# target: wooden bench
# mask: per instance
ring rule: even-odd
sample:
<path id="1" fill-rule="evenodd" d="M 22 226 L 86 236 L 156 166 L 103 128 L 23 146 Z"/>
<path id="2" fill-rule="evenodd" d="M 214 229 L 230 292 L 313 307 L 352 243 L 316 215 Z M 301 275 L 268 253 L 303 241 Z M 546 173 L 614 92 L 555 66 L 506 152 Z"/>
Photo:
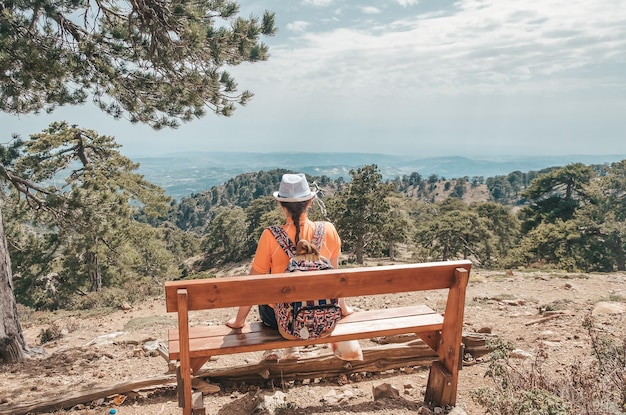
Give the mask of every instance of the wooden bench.
<path id="1" fill-rule="evenodd" d="M 466 289 L 471 267 L 470 260 L 454 261 L 316 271 L 301 273 L 275 274 L 167 282 L 165 286 L 167 312 L 178 312 L 178 329 L 169 329 L 169 360 L 178 361 L 179 381 L 178 387 L 179 401 L 185 415 L 205 414 L 203 404 L 192 405 L 192 376 L 213 356 L 330 342 L 411 333 L 415 333 L 436 352 L 439 360 L 432 363 L 426 389 L 425 402 L 430 404 L 455 406 L 456 402 L 458 375 L 463 356 L 462 333 Z M 445 312 L 441 315 L 424 304 L 378 310 L 356 312 L 342 319 L 330 337 L 313 340 L 285 340 L 277 332 L 257 322 L 250 323 L 241 329 L 231 329 L 224 325 L 195 327 L 189 327 L 189 311 L 293 301 L 312 298 L 348 298 L 353 297 L 441 289 L 448 289 Z"/>

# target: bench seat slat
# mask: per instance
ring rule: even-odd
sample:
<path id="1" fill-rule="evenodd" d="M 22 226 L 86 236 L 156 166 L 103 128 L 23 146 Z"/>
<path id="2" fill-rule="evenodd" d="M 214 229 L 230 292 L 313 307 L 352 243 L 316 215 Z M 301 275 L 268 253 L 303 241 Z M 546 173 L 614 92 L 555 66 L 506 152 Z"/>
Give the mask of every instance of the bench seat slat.
<path id="1" fill-rule="evenodd" d="M 360 311 L 352 314 L 341 319 L 340 324 L 344 324 L 350 322 L 378 320 L 406 316 L 428 314 L 432 314 L 436 312 L 426 305 L 416 305 L 412 306 L 385 309 L 383 314 L 380 310 Z M 225 325 L 220 325 L 216 326 L 195 326 L 189 328 L 189 335 L 190 339 L 212 336 L 225 336 L 233 333 L 233 330 Z M 263 325 L 259 323 L 257 329 L 257 324 L 251 323 L 245 326 L 236 333 L 245 334 L 263 329 Z M 168 340 L 171 342 L 179 339 L 179 331 L 173 328 L 169 333 Z"/>
<path id="2" fill-rule="evenodd" d="M 411 306 L 372 311 L 357 312 L 342 319 L 330 337 L 310 341 L 286 340 L 275 330 L 267 328 L 261 323 L 254 323 L 247 325 L 242 330 L 233 330 L 223 326 L 192 327 L 189 332 L 190 338 L 190 357 L 195 358 L 236 353 L 266 350 L 270 348 L 280 348 L 317 343 L 326 343 L 336 341 L 367 338 L 393 334 L 435 332 L 442 329 L 443 317 L 426 306 Z M 172 328 L 169 332 L 169 358 L 176 361 L 179 357 L 178 330 Z"/>

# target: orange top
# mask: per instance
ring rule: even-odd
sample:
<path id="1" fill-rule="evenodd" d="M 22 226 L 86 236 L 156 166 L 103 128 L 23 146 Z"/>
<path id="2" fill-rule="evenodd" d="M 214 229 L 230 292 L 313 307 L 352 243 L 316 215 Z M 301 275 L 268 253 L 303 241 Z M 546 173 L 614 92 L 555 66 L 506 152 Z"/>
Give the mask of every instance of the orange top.
<path id="1" fill-rule="evenodd" d="M 278 243 L 270 230 L 265 229 L 260 238 L 254 258 L 251 265 L 254 270 L 260 274 L 275 273 L 280 273 L 284 272 L 289 262 L 289 257 L 283 250 Z M 319 254 L 329 259 L 338 258 L 341 251 L 341 241 L 337 232 L 333 224 L 329 222 L 325 222 L 325 234 L 323 243 Z M 315 232 L 315 222 L 308 219 L 300 224 L 300 239 L 306 239 L 310 241 L 313 237 Z M 282 226 L 286 231 L 291 240 L 295 244 L 295 237 L 296 229 L 291 220 L 288 220 L 286 224 Z"/>

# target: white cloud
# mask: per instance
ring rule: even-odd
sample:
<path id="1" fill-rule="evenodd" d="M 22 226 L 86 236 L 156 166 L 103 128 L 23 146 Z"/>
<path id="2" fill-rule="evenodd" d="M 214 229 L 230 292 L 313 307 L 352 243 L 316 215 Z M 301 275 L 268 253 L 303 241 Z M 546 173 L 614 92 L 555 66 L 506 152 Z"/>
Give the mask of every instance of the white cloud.
<path id="1" fill-rule="evenodd" d="M 311 5 L 317 7 L 325 7 L 330 6 L 333 2 L 333 0 L 303 0 L 303 4 L 307 5 Z"/>
<path id="2" fill-rule="evenodd" d="M 599 3 L 585 0 L 573 0 L 565 3 L 561 0 L 528 0 L 522 3 L 491 0 L 460 0 L 455 9 L 440 13 L 431 11 L 426 15 L 413 15 L 365 30 L 341 27 L 318 33 L 307 32 L 296 39 L 294 46 L 283 45 L 273 50 L 269 64 L 276 79 L 286 79 L 299 85 L 299 90 L 316 92 L 323 91 L 333 94 L 355 95 L 366 92 L 383 96 L 426 94 L 529 94 L 537 92 L 547 94 L 576 90 L 589 90 L 597 86 L 619 82 L 622 89 L 626 89 L 623 75 L 616 70 L 611 83 L 600 75 L 580 74 L 595 65 L 625 65 L 626 38 L 623 30 L 626 20 L 619 11 L 626 7 L 624 0 L 604 0 Z"/>
<path id="3" fill-rule="evenodd" d="M 381 10 L 375 7 L 371 6 L 365 6 L 367 7 L 362 7 L 361 10 L 364 14 L 380 14 L 381 12 Z"/>
<path id="4" fill-rule="evenodd" d="M 412 6 L 418 4 L 418 0 L 394 0 L 395 2 L 404 7 Z"/>
<path id="5" fill-rule="evenodd" d="M 309 22 L 297 20 L 297 21 L 292 22 L 287 24 L 286 27 L 289 30 L 295 32 L 304 32 L 309 25 L 310 24 Z"/>

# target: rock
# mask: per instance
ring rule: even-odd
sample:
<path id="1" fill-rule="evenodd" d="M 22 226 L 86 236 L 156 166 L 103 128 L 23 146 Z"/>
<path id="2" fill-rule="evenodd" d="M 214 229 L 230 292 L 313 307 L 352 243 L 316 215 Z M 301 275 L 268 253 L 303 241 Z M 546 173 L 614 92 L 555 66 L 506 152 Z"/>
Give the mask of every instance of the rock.
<path id="1" fill-rule="evenodd" d="M 338 396 L 339 400 L 338 403 L 341 404 L 346 402 L 355 397 L 355 396 L 353 392 L 349 390 L 342 390 L 340 394 Z"/>
<path id="2" fill-rule="evenodd" d="M 377 400 L 386 398 L 390 398 L 394 399 L 399 398 L 400 394 L 398 389 L 394 386 L 388 383 L 384 383 L 377 386 L 372 387 L 373 396 L 374 400 Z"/>
<path id="3" fill-rule="evenodd" d="M 458 407 L 454 407 L 451 411 L 448 412 L 448 415 L 467 415 L 466 411 Z"/>
<path id="4" fill-rule="evenodd" d="M 145 352 L 149 355 L 154 356 L 158 355 L 157 350 L 158 350 L 160 346 L 160 342 L 157 340 L 152 340 L 150 341 L 146 341 L 143 345 L 142 347 Z"/>
<path id="5" fill-rule="evenodd" d="M 477 330 L 478 333 L 491 334 L 492 332 L 492 328 L 490 327 L 483 327 Z"/>
<path id="6" fill-rule="evenodd" d="M 432 411 L 427 407 L 423 406 L 422 407 L 421 406 L 417 412 L 418 415 L 432 415 Z"/>
<path id="7" fill-rule="evenodd" d="M 517 300 L 503 300 L 502 303 L 506 305 L 513 306 L 518 306 Z"/>
<path id="8" fill-rule="evenodd" d="M 205 395 L 212 394 L 220 392 L 220 386 L 218 385 L 212 384 L 202 379 L 197 378 L 192 379 L 192 384 L 193 388 L 199 390 Z"/>
<path id="9" fill-rule="evenodd" d="M 351 390 L 337 390 L 333 389 L 328 392 L 322 399 L 322 401 L 329 405 L 336 405 L 345 403 L 356 396 L 354 394 Z"/>
<path id="10" fill-rule="evenodd" d="M 594 307 L 591 314 L 594 318 L 600 315 L 608 315 L 621 314 L 626 313 L 626 304 L 615 302 L 598 302 Z"/>
<path id="11" fill-rule="evenodd" d="M 124 303 L 120 305 L 121 310 L 128 311 L 132 309 L 133 307 L 128 303 Z"/>
<path id="12" fill-rule="evenodd" d="M 521 349 L 514 349 L 516 350 L 513 350 L 509 353 L 509 357 L 513 358 L 524 359 L 531 358 L 532 356 L 530 353 L 525 351 Z"/>
<path id="13" fill-rule="evenodd" d="M 285 407 L 287 403 L 287 395 L 280 391 L 269 392 L 259 391 L 255 397 L 255 402 L 258 402 L 256 407 L 253 413 L 271 414 L 270 415 L 275 413 L 276 409 Z"/>
<path id="14" fill-rule="evenodd" d="M 112 333 L 99 336 L 84 345 L 86 346 L 90 346 L 94 345 L 98 346 L 110 344 L 113 344 L 115 338 L 124 334 L 126 334 L 126 332 L 116 332 Z"/>

